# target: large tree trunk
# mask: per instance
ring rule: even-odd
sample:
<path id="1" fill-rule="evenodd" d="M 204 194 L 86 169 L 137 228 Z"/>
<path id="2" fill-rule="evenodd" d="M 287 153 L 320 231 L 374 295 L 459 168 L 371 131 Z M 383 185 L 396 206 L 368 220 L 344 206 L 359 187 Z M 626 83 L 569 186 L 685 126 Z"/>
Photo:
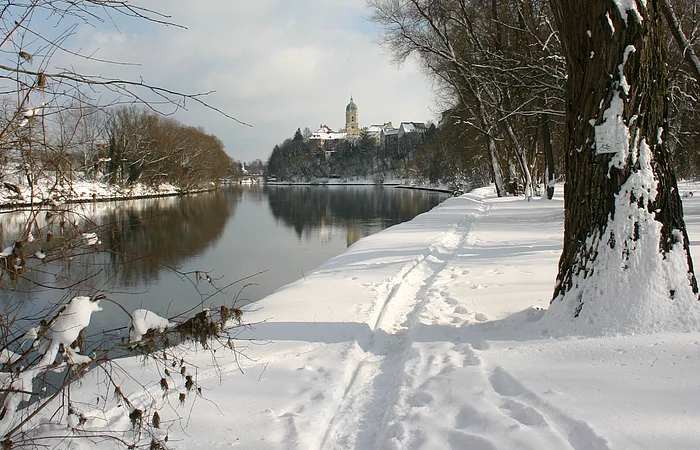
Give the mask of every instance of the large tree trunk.
<path id="1" fill-rule="evenodd" d="M 662 328 L 697 305 L 697 284 L 690 255 L 681 202 L 664 137 L 666 123 L 668 83 L 662 41 L 659 0 L 636 1 L 635 10 L 620 11 L 614 0 L 551 0 L 564 49 L 568 70 L 566 97 L 565 198 L 565 236 L 553 301 L 547 314 L 551 324 L 568 322 L 572 332 L 589 333 L 640 332 Z M 682 328 L 677 320 L 671 328 Z"/>

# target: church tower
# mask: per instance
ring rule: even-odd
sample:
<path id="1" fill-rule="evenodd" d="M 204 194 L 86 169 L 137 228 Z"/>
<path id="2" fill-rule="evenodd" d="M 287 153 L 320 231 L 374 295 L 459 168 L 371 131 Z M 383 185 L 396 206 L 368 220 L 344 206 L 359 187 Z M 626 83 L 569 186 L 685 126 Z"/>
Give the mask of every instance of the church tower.
<path id="1" fill-rule="evenodd" d="M 360 132 L 358 114 L 358 109 L 351 95 L 350 102 L 346 108 L 346 132 L 348 137 L 355 136 L 359 136 Z"/>

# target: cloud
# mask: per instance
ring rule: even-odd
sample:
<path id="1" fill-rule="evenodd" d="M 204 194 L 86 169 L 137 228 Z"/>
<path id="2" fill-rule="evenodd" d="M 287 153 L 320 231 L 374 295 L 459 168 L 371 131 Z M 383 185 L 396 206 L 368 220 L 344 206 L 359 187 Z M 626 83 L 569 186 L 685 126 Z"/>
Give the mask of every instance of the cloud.
<path id="1" fill-rule="evenodd" d="M 239 160 L 266 159 L 274 145 L 293 134 L 297 127 L 313 129 L 323 123 L 336 128 L 344 125 L 344 109 L 352 93 L 358 106 L 361 126 L 390 121 L 433 119 L 429 85 L 414 64 L 408 63 L 400 69 L 393 66 L 381 48 L 372 43 L 376 29 L 365 21 L 364 0 L 258 0 L 250 2 L 203 0 L 197 2 L 176 0 L 167 3 L 147 0 L 140 5 L 170 15 L 173 22 L 186 26 L 187 30 L 130 20 L 116 19 L 116 26 L 82 27 L 73 39 L 77 47 L 100 58 L 141 63 L 139 67 L 107 66 L 84 61 L 75 61 L 64 55 L 56 55 L 56 64 L 71 64 L 90 73 L 138 79 L 184 92 L 217 91 L 206 99 L 209 103 L 254 126 L 248 129 L 190 102 L 187 111 L 177 112 L 176 117 L 187 125 L 201 126 L 221 139 L 230 155 Z"/>

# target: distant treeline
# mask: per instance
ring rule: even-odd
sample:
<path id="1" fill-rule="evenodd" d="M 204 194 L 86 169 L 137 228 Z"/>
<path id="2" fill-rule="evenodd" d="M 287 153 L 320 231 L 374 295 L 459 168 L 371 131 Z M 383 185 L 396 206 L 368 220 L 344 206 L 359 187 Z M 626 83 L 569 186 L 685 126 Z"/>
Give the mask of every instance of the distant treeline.
<path id="1" fill-rule="evenodd" d="M 106 169 L 112 183 L 127 183 L 142 182 L 148 184 L 167 182 L 184 187 L 194 186 L 206 182 L 217 182 L 228 175 L 234 163 L 225 152 L 222 142 L 215 136 L 207 133 L 203 128 L 183 125 L 175 119 L 164 117 L 148 111 L 125 107 L 117 109 L 110 114 L 107 131 L 109 138 L 108 146 L 96 156 L 109 159 Z"/>
<path id="2" fill-rule="evenodd" d="M 40 179 L 54 179 L 57 184 L 67 184 L 77 179 L 85 179 L 121 185 L 170 183 L 184 189 L 210 185 L 238 173 L 240 165 L 225 153 L 223 143 L 215 136 L 206 132 L 203 128 L 184 125 L 177 120 L 137 106 L 121 106 L 109 108 L 95 108 L 78 101 L 73 104 L 60 107 L 42 106 L 18 115 L 12 99 L 0 97 L 0 127 L 7 130 L 0 141 L 2 171 L 6 179 L 28 185 Z"/>
<path id="3" fill-rule="evenodd" d="M 322 178 L 339 178 L 344 179 L 363 178 L 378 181 L 393 177 L 416 180 L 423 183 L 440 184 L 456 189 L 469 188 L 487 184 L 491 178 L 489 161 L 484 158 L 476 145 L 469 141 L 469 130 L 464 127 L 452 126 L 438 128 L 431 124 L 425 132 L 406 133 L 403 137 L 392 136 L 381 143 L 363 130 L 358 140 L 350 141 L 326 142 L 323 147 L 308 138 L 309 133 L 303 133 L 298 129 L 293 137 L 274 147 L 266 165 L 266 176 L 281 181 L 300 181 L 307 182 Z"/>

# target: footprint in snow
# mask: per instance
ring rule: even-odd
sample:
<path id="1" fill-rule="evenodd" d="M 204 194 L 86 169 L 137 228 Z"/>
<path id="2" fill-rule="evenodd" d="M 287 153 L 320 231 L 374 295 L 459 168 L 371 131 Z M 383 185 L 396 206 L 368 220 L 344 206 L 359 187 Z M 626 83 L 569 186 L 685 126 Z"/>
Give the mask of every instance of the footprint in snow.
<path id="1" fill-rule="evenodd" d="M 445 302 L 450 305 L 454 306 L 458 304 L 458 301 L 452 297 L 447 296 L 446 298 L 445 296 Z"/>
<path id="2" fill-rule="evenodd" d="M 477 366 L 481 364 L 481 359 L 476 353 L 473 348 L 470 344 L 466 344 L 460 348 L 463 357 L 463 361 L 462 366 L 464 367 L 473 366 Z"/>
<path id="3" fill-rule="evenodd" d="M 462 431 L 453 431 L 449 433 L 448 442 L 451 449 L 458 450 L 469 449 L 473 448 L 483 450 L 498 450 L 498 448 L 493 441 L 485 437 Z"/>
<path id="4" fill-rule="evenodd" d="M 431 403 L 435 398 L 429 393 L 424 391 L 420 391 L 409 398 L 408 403 L 410 406 L 418 408 L 423 407 Z"/>
<path id="5" fill-rule="evenodd" d="M 551 396 L 561 396 L 562 394 L 562 393 L 558 391 L 553 389 L 549 389 L 549 390 L 543 392 L 544 395 Z"/>
<path id="6" fill-rule="evenodd" d="M 485 322 L 489 320 L 488 316 L 485 314 L 481 312 L 479 312 L 475 314 L 474 319 L 479 322 Z"/>
<path id="7" fill-rule="evenodd" d="M 501 407 L 502 411 L 515 420 L 526 426 L 544 426 L 548 424 L 541 412 L 531 407 L 514 400 L 508 398 Z"/>
<path id="8" fill-rule="evenodd" d="M 456 314 L 469 314 L 469 312 L 467 308 L 461 305 L 459 305 L 455 307 L 454 312 Z"/>

